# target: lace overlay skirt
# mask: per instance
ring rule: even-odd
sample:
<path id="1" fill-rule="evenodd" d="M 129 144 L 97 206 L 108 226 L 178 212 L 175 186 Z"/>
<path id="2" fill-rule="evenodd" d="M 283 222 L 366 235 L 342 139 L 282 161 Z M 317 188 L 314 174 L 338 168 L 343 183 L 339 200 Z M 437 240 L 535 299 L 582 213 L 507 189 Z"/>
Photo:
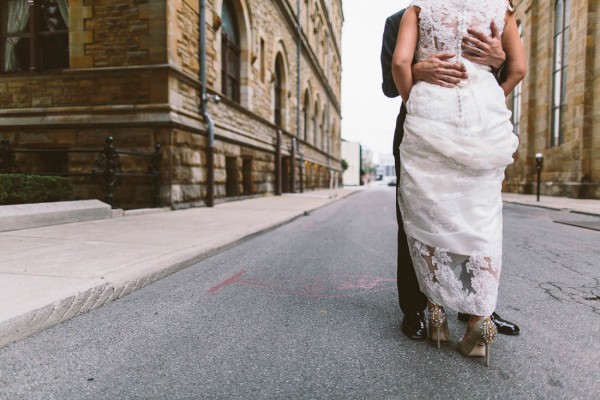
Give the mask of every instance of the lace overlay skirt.
<path id="1" fill-rule="evenodd" d="M 503 92 L 490 72 L 464 60 L 470 79 L 458 88 L 450 89 L 420 82 L 415 85 L 410 96 L 403 140 L 400 149 L 401 171 L 398 200 L 413 262 L 421 290 L 432 302 L 466 313 L 483 316 L 491 314 L 495 308 L 502 262 L 502 208 L 501 187 L 506 166 L 513 162 L 512 156 L 518 145 L 506 106 Z"/>

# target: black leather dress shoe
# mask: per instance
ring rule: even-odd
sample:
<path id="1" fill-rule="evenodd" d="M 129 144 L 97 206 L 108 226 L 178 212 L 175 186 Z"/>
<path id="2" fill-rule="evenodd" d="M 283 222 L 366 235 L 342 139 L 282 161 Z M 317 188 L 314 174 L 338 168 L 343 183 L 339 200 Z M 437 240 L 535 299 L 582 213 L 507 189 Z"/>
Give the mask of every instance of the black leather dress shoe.
<path id="1" fill-rule="evenodd" d="M 402 321 L 401 328 L 402 332 L 408 337 L 412 339 L 418 340 L 422 340 L 426 339 L 427 335 L 427 331 L 424 312 L 414 312 L 416 313 L 405 314 Z"/>
<path id="2" fill-rule="evenodd" d="M 521 329 L 515 324 L 506 320 L 502 319 L 499 315 L 494 312 L 491 317 L 492 321 L 493 321 L 497 328 L 499 333 L 507 335 L 519 335 Z"/>
<path id="3" fill-rule="evenodd" d="M 497 328 L 499 333 L 507 335 L 519 335 L 521 329 L 515 324 L 506 320 L 502 319 L 498 314 L 494 312 L 491 317 L 492 321 L 493 321 Z M 468 322 L 469 316 L 468 314 L 458 313 L 458 319 L 464 322 Z"/>

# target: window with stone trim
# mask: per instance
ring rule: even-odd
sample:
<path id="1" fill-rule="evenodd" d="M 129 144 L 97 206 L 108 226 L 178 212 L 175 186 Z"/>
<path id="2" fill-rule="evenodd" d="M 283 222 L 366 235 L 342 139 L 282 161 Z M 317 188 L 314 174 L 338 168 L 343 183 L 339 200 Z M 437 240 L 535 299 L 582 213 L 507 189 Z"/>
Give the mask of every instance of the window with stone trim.
<path id="1" fill-rule="evenodd" d="M 232 0 L 226 0 L 223 2 L 222 15 L 222 32 L 221 36 L 222 56 L 222 92 L 226 97 L 240 104 L 241 51 L 240 34 L 239 24 L 237 20 L 234 6 Z"/>
<path id="2" fill-rule="evenodd" d="M 69 68 L 68 0 L 1 0 L 0 5 L 0 72 L 9 72 L 30 71 Z"/>
<path id="3" fill-rule="evenodd" d="M 284 80 L 285 78 L 285 74 L 281 52 L 276 56 L 275 69 L 274 94 L 274 121 L 277 126 L 283 127 L 284 106 L 285 84 Z"/>
<path id="4" fill-rule="evenodd" d="M 304 141 L 308 143 L 309 133 L 310 119 L 309 115 L 310 111 L 310 100 L 309 91 L 307 90 L 305 91 L 304 100 L 303 112 L 304 132 Z"/>
<path id="5" fill-rule="evenodd" d="M 334 120 L 331 127 L 330 131 L 330 135 L 328 137 L 327 149 L 327 153 L 331 155 L 332 156 L 334 156 L 335 139 L 336 133 L 336 121 Z"/>
<path id="6" fill-rule="evenodd" d="M 311 16 L 310 12 L 311 12 L 310 2 L 309 0 L 305 0 L 306 19 L 305 24 L 306 22 L 305 30 L 307 38 L 308 39 L 310 35 L 310 24 Z"/>
<path id="7" fill-rule="evenodd" d="M 326 114 L 324 109 L 322 112 L 321 125 L 320 124 L 321 137 L 321 141 L 320 146 L 323 151 L 325 148 L 326 133 L 325 135 L 326 127 Z"/>
<path id="8" fill-rule="evenodd" d="M 551 114 L 551 131 L 550 146 L 557 146 L 563 144 L 564 140 L 563 132 L 564 124 L 564 113 L 566 109 L 567 62 L 568 58 L 569 23 L 570 15 L 570 0 L 557 0 L 555 5 L 554 44 L 554 51 L 552 75 L 553 89 L 552 93 Z"/>
<path id="9" fill-rule="evenodd" d="M 265 42 L 263 38 L 260 38 L 260 72 L 261 80 L 264 84 L 265 81 L 266 73 L 266 65 L 265 46 Z"/>
<path id="10" fill-rule="evenodd" d="M 314 106 L 314 111 L 312 116 L 313 128 L 313 139 L 312 143 L 315 147 L 317 143 L 318 131 L 318 120 L 319 104 L 317 101 Z"/>

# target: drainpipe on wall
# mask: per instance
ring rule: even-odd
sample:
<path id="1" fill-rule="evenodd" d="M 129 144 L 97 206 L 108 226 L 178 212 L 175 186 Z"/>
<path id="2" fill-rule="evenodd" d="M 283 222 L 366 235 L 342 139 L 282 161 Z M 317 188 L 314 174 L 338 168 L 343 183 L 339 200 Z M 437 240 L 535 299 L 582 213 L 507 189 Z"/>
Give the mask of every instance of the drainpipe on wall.
<path id="1" fill-rule="evenodd" d="M 208 95 L 206 81 L 206 0 L 200 0 L 199 30 L 200 40 L 200 79 L 202 87 L 201 104 L 201 113 L 207 124 L 209 140 L 208 141 L 206 169 L 207 167 L 207 185 L 206 204 L 209 208 L 214 206 L 214 124 L 212 118 L 208 113 L 207 106 L 208 101 L 213 99 L 217 104 L 220 100 L 219 96 Z"/>
<path id="2" fill-rule="evenodd" d="M 292 137 L 291 148 L 291 167 L 290 176 L 291 180 L 290 191 L 291 193 L 295 193 L 295 173 L 296 155 L 296 151 L 297 145 L 296 140 L 298 140 L 294 137 Z"/>
<path id="3" fill-rule="evenodd" d="M 275 195 L 281 196 L 282 192 L 282 158 L 281 153 L 282 153 L 281 149 L 282 133 L 280 129 L 277 129 L 276 140 L 276 149 L 275 162 L 276 176 L 275 191 Z"/>
<path id="4" fill-rule="evenodd" d="M 297 116 L 296 122 L 297 128 L 297 149 L 300 153 L 300 134 L 301 126 L 300 128 L 301 120 L 300 116 L 301 84 L 301 34 L 302 36 L 301 27 L 301 1 L 297 0 L 297 108 L 296 106 Z M 299 165 L 300 189 L 301 194 L 304 188 L 303 185 L 303 175 L 302 170 L 304 166 L 303 163 L 303 159 Z M 293 163 L 295 164 L 295 159 L 293 159 Z"/>

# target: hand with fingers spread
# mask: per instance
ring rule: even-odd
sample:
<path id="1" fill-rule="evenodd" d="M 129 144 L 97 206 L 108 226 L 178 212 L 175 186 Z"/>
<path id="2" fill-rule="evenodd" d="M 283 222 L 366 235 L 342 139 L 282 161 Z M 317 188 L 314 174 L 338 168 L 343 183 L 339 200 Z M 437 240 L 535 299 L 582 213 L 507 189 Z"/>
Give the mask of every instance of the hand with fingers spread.
<path id="1" fill-rule="evenodd" d="M 434 55 L 424 60 L 417 63 L 412 66 L 413 79 L 417 81 L 419 80 L 445 87 L 450 88 L 456 87 L 461 81 L 468 78 L 466 70 L 462 63 L 447 61 L 456 55 L 450 52 L 442 52 Z"/>
<path id="2" fill-rule="evenodd" d="M 486 65 L 491 67 L 497 71 L 504 63 L 506 59 L 506 55 L 503 49 L 501 37 L 502 34 L 496 25 L 494 21 L 491 22 L 491 37 L 479 30 L 472 28 L 468 28 L 469 35 L 464 36 L 462 43 L 463 57 L 468 60 L 482 65 Z"/>

